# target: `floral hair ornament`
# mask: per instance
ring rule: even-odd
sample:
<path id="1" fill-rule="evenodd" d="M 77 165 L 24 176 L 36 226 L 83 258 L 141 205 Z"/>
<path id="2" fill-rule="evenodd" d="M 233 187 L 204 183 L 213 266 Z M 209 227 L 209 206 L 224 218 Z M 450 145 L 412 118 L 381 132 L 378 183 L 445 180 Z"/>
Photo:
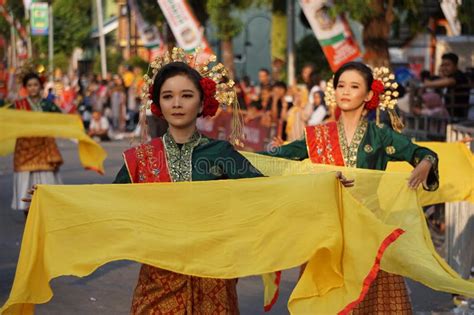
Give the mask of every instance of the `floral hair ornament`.
<path id="1" fill-rule="evenodd" d="M 38 65 L 33 62 L 34 61 L 30 59 L 30 60 L 25 61 L 23 65 L 19 67 L 16 74 L 21 83 L 25 77 L 30 74 L 34 74 L 38 75 L 41 85 L 45 84 L 47 80 L 47 75 L 45 67 L 42 64 Z"/>
<path id="2" fill-rule="evenodd" d="M 373 68 L 373 75 L 374 79 L 371 85 L 371 89 L 373 92 L 373 97 L 365 105 L 366 110 L 376 110 L 376 123 L 380 126 L 380 111 L 386 111 L 389 115 L 391 123 L 393 129 L 399 132 L 404 128 L 404 126 L 396 112 L 397 99 L 399 95 L 398 89 L 398 83 L 394 81 L 395 77 L 388 68 L 385 67 Z M 325 102 L 333 110 L 337 111 L 337 105 L 335 95 L 334 76 L 328 81 L 325 93 Z"/>
<path id="3" fill-rule="evenodd" d="M 196 49 L 194 53 L 188 54 L 181 48 L 175 47 L 170 51 L 168 51 L 151 62 L 148 68 L 147 73 L 143 76 L 144 82 L 141 95 L 140 122 L 142 127 L 142 142 L 147 139 L 145 110 L 150 109 L 154 115 L 160 116 L 161 112 L 158 106 L 154 104 L 152 99 L 153 85 L 156 77 L 163 66 L 173 62 L 182 62 L 194 69 L 201 75 L 200 84 L 203 91 L 203 117 L 211 117 L 215 115 L 220 105 L 224 110 L 231 106 L 233 115 L 232 124 L 232 131 L 230 137 L 230 141 L 234 144 L 241 145 L 242 131 L 242 119 L 239 113 L 239 106 L 236 93 L 234 88 L 235 82 L 229 78 L 228 70 L 220 63 L 216 63 L 216 56 L 212 55 L 203 62 L 198 62 L 199 58 L 200 49 Z"/>

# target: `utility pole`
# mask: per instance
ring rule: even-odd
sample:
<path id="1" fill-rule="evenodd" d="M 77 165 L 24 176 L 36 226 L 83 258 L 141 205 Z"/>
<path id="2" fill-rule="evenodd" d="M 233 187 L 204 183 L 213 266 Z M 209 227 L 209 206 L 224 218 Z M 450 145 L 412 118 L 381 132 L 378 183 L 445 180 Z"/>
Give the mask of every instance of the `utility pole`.
<path id="1" fill-rule="evenodd" d="M 54 59 L 53 61 L 54 53 L 54 33 L 53 18 L 53 14 L 52 3 L 49 3 L 48 11 L 49 15 L 49 27 L 48 32 L 49 30 L 48 43 L 48 49 L 49 69 L 49 77 L 50 81 L 53 81 L 54 77 L 54 63 L 53 65 Z"/>
<path id="2" fill-rule="evenodd" d="M 99 41 L 100 46 L 101 68 L 101 73 L 103 78 L 105 78 L 107 73 L 106 54 L 105 40 L 105 36 L 103 30 L 103 20 L 102 5 L 101 0 L 96 0 L 97 12 L 98 23 Z"/>
<path id="3" fill-rule="evenodd" d="M 289 86 L 296 84 L 295 75 L 295 46 L 294 42 L 295 34 L 295 1 L 291 0 L 287 0 L 287 18 L 288 16 L 287 25 L 287 66 L 288 82 Z"/>
<path id="4" fill-rule="evenodd" d="M 16 44 L 16 31 L 14 26 L 12 25 L 10 26 L 11 40 L 11 62 L 10 67 L 14 68 L 15 70 L 17 67 L 17 63 Z"/>
<path id="5" fill-rule="evenodd" d="M 30 11 L 30 7 L 25 6 L 25 17 L 28 23 L 26 28 L 27 30 L 27 45 L 28 57 L 31 58 L 33 57 L 32 52 L 31 30 Z"/>

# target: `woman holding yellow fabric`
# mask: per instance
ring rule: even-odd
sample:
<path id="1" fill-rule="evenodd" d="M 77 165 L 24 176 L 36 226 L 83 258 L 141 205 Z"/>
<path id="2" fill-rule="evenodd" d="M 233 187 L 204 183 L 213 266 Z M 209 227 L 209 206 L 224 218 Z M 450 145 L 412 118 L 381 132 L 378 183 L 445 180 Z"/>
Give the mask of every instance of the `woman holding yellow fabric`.
<path id="1" fill-rule="evenodd" d="M 191 67 L 194 62 L 181 50 L 175 49 L 172 54 L 151 64 L 153 71 L 153 78 L 145 76 L 146 88 L 151 92 L 144 95 L 145 101 L 151 100 L 151 109 L 154 114 L 165 119 L 170 127 L 164 136 L 123 152 L 125 164 L 117 175 L 115 183 L 175 182 L 213 180 L 231 178 L 246 178 L 263 176 L 246 159 L 235 150 L 229 142 L 210 139 L 199 133 L 196 128 L 196 119 L 201 116 L 213 116 L 217 111 L 219 104 L 218 98 L 222 101 L 226 94 L 232 92 L 232 82 L 220 83 L 226 72 L 222 65 L 207 71 L 202 67 Z M 131 314 L 238 314 L 236 279 L 217 279 L 193 277 L 179 274 L 147 265 L 142 265 L 138 282 L 133 297 Z"/>
<path id="2" fill-rule="evenodd" d="M 389 97 L 393 92 L 385 93 L 385 87 L 397 87 L 389 82 L 392 78 L 387 71 L 377 71 L 382 80 L 375 80 L 373 71 L 364 64 L 357 62 L 351 62 L 344 65 L 335 73 L 333 81 L 333 89 L 329 88 L 327 92 L 329 102 L 337 105 L 336 111 L 337 121 L 314 126 L 306 127 L 304 139 L 295 141 L 263 154 L 290 159 L 299 160 L 310 158 L 313 163 L 327 164 L 350 167 L 384 170 L 389 161 L 407 161 L 415 167 L 408 181 L 409 188 L 415 189 L 421 184 L 428 190 L 436 190 L 438 186 L 437 155 L 431 150 L 415 145 L 407 138 L 384 124 L 368 121 L 365 114 L 378 109 L 381 99 L 392 106 L 387 108 L 394 124 L 398 122 L 393 111 L 394 100 Z M 376 279 L 370 287 L 364 300 L 354 310 L 354 314 L 406 314 L 411 313 L 411 306 L 403 278 L 399 276 L 390 274 L 380 271 Z"/>
<path id="3" fill-rule="evenodd" d="M 13 190 L 12 209 L 17 210 L 23 210 L 27 216 L 29 206 L 29 202 L 25 202 L 21 199 L 28 197 L 28 190 L 36 184 L 63 184 L 58 172 L 63 161 L 54 139 L 49 137 L 30 137 L 26 138 L 17 138 L 14 153 L 14 179 Z M 15 102 L 14 106 L 16 110 L 21 110 L 43 112 L 56 112 L 60 113 L 61 111 L 56 105 L 41 97 L 42 86 L 42 78 L 35 72 L 25 67 L 22 77 L 22 83 L 28 94 L 28 96 Z"/>

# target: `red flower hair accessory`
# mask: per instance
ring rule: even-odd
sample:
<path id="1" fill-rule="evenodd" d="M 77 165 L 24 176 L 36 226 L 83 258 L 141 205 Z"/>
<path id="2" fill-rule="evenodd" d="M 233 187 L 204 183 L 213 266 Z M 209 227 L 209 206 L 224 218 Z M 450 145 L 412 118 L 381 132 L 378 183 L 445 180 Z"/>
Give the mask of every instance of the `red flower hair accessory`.
<path id="1" fill-rule="evenodd" d="M 216 82 L 209 78 L 205 77 L 200 80 L 200 84 L 203 91 L 203 109 L 202 116 L 204 117 L 208 116 L 212 117 L 216 114 L 219 104 L 219 103 L 215 97 L 216 91 Z"/>
<path id="2" fill-rule="evenodd" d="M 208 78 L 200 78 L 200 84 L 203 91 L 203 110 L 202 115 L 203 117 L 210 116 L 210 117 L 214 116 L 217 111 L 219 104 L 215 97 L 216 89 L 216 83 L 212 79 Z M 150 108 L 152 113 L 158 117 L 164 117 L 159 107 L 155 103 L 151 103 Z M 153 97 L 153 85 L 151 85 L 149 91 L 150 96 Z"/>
<path id="3" fill-rule="evenodd" d="M 369 110 L 373 110 L 377 108 L 379 105 L 380 100 L 379 95 L 384 92 L 384 84 L 379 80 L 373 80 L 372 84 L 371 85 L 371 90 L 373 91 L 373 95 L 371 99 L 365 104 L 365 108 Z"/>
<path id="4" fill-rule="evenodd" d="M 151 113 L 158 117 L 163 117 L 163 115 L 159 107 L 160 106 L 158 106 L 152 102 L 150 106 Z M 151 84 L 149 90 L 150 99 L 154 98 L 153 97 L 153 84 Z"/>

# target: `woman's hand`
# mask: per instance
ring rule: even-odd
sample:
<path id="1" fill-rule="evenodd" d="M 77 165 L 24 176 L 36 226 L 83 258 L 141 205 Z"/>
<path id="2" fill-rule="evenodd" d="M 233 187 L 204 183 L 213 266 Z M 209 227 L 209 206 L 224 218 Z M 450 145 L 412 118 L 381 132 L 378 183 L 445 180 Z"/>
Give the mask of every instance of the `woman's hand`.
<path id="1" fill-rule="evenodd" d="M 37 185 L 33 185 L 31 189 L 28 192 L 29 197 L 25 198 L 23 198 L 20 200 L 27 203 L 31 203 L 33 195 L 37 188 Z"/>
<path id="2" fill-rule="evenodd" d="M 336 172 L 336 177 L 344 187 L 348 188 L 349 187 L 353 187 L 354 185 L 355 180 L 351 179 L 347 179 L 340 171 Z"/>
<path id="3" fill-rule="evenodd" d="M 420 184 L 422 183 L 426 183 L 427 178 L 432 167 L 432 163 L 425 159 L 418 164 L 412 172 L 410 177 L 408 180 L 408 187 L 412 189 L 417 189 Z"/>
<path id="4" fill-rule="evenodd" d="M 278 137 L 274 137 L 271 143 L 271 147 L 279 147 L 283 145 L 284 144 L 284 140 L 280 137 L 276 136 Z"/>

